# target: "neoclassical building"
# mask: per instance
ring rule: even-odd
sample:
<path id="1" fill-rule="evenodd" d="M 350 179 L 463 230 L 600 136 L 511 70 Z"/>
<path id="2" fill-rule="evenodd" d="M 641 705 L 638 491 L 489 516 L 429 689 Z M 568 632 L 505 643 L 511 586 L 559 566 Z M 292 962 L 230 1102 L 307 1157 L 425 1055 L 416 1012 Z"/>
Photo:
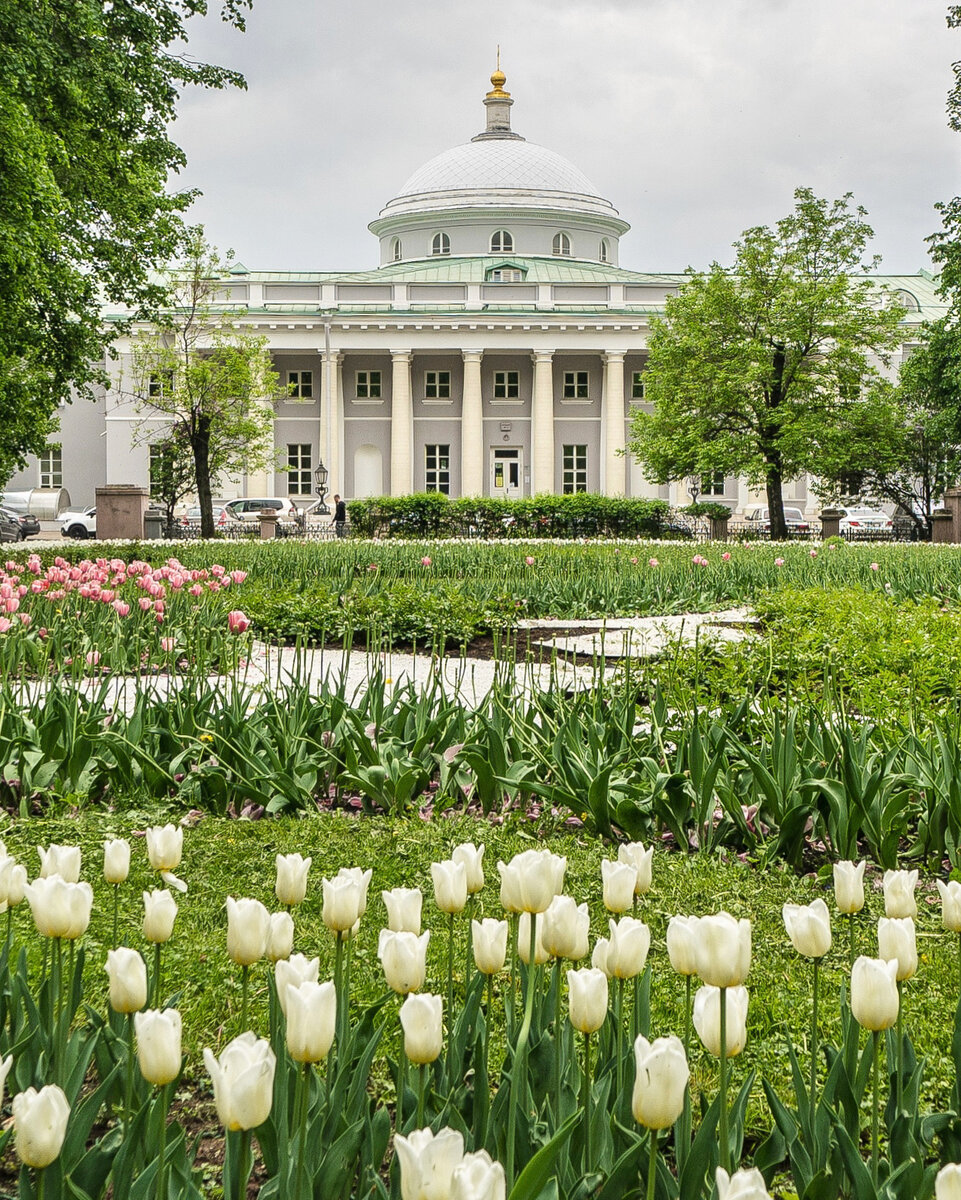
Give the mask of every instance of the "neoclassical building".
<path id="1" fill-rule="evenodd" d="M 644 371 L 649 324 L 684 277 L 627 270 L 619 265 L 619 239 L 630 226 L 574 164 L 514 132 L 505 75 L 498 70 L 483 101 L 487 117 L 482 132 L 420 166 L 368 226 L 379 242 L 379 267 L 348 273 L 251 271 L 238 263 L 223 284 L 223 307 L 238 320 L 266 337 L 285 392 L 274 401 L 276 471 L 223 482 L 222 495 L 285 495 L 300 504 L 314 497 L 313 471 L 321 459 L 330 471 L 330 489 L 349 498 L 432 490 L 458 495 L 521 496 L 582 491 L 687 501 L 686 485 L 652 486 L 623 449 L 633 406 L 644 403 Z M 143 416 L 130 396 L 130 345 L 120 338 L 112 385 L 95 405 L 79 402 L 62 410 L 60 441 L 8 483 L 8 489 L 65 486 L 75 503 L 92 503 L 98 484 L 150 483 L 150 447 Z M 940 312 L 932 275 L 877 278 L 907 305 L 904 344 L 909 345 L 919 322 Z M 701 495 L 726 500 L 737 510 L 752 498 L 742 481 L 720 478 L 701 480 Z M 809 507 L 804 481 L 790 486 L 785 499 Z"/>

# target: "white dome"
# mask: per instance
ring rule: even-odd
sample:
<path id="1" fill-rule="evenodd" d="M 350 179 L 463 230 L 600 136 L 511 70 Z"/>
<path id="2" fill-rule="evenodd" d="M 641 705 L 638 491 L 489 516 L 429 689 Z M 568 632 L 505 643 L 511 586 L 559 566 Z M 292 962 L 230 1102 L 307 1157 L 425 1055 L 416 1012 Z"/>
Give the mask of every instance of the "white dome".
<path id="1" fill-rule="evenodd" d="M 414 172 L 398 193 L 398 198 L 433 192 L 467 191 L 488 193 L 492 190 L 518 190 L 534 192 L 558 192 L 567 195 L 582 195 L 598 198 L 597 190 L 581 171 L 569 161 L 551 150 L 524 140 L 503 138 L 469 142 L 441 153 Z"/>

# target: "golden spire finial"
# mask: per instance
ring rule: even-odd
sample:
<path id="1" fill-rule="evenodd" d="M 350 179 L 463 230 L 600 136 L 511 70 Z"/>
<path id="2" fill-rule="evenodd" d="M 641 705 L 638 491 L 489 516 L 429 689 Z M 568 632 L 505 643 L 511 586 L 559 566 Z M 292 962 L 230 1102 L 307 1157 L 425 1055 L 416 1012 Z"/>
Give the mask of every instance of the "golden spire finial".
<path id="1" fill-rule="evenodd" d="M 501 71 L 500 64 L 500 48 L 498 43 L 496 53 L 496 67 L 495 72 L 491 75 L 490 80 L 493 86 L 493 90 L 487 94 L 487 98 L 510 98 L 510 93 L 504 90 L 503 86 L 506 81 L 506 75 Z"/>

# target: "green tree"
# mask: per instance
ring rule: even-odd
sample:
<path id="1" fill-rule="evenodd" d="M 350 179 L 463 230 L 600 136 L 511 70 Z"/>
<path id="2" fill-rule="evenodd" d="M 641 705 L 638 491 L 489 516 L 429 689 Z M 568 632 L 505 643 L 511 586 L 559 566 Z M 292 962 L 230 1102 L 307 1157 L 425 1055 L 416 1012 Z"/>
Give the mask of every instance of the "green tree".
<path id="1" fill-rule="evenodd" d="M 183 426 L 176 426 L 159 437 L 155 435 L 149 443 L 150 453 L 150 487 L 151 501 L 163 507 L 165 514 L 165 525 L 168 533 L 173 525 L 177 504 L 195 490 L 195 471 L 192 451 Z"/>
<path id="2" fill-rule="evenodd" d="M 871 233 L 863 209 L 852 207 L 850 194 L 833 202 L 816 198 L 808 188 L 796 190 L 794 212 L 771 227 L 749 228 L 735 244 L 735 263 L 729 271 L 714 262 L 707 273 L 692 272 L 678 294 L 668 298 L 665 319 L 653 322 L 644 391 L 654 410 L 635 414 L 629 448 L 652 479 L 661 482 L 722 471 L 746 476 L 752 485 L 766 488 L 773 537 L 786 537 L 782 484 L 809 472 L 835 474 L 848 451 L 850 426 L 863 422 L 876 398 L 877 359 L 884 362 L 897 340 L 902 311 L 869 280 L 853 276 L 878 264 L 861 262 Z"/>
<path id="3" fill-rule="evenodd" d="M 220 300 L 230 261 L 220 261 L 198 231 L 194 231 L 186 263 L 171 273 L 166 303 L 149 328 L 136 335 L 133 345 L 133 397 L 136 408 L 145 418 L 139 437 L 146 442 L 156 428 L 157 416 L 164 418 L 168 437 L 189 448 L 193 464 L 193 481 L 201 512 L 201 536 L 213 537 L 212 486 L 216 478 L 261 470 L 274 463 L 272 402 L 279 384 L 264 338 L 256 336 L 236 324 L 236 312 L 225 311 Z"/>
<path id="4" fill-rule="evenodd" d="M 158 298 L 149 272 L 173 256 L 182 237 L 181 215 L 193 194 L 167 188 L 169 178 L 186 160 L 167 132 L 182 88 L 189 85 L 217 88 L 244 83 L 237 73 L 193 61 L 183 52 L 189 19 L 205 14 L 208 0 L 49 0 L 24 3 L 0 2 L 0 299 L 0 478 L 22 465 L 28 453 L 40 453 L 56 424 L 56 408 L 74 394 L 90 398 L 111 338 L 100 319 L 103 300 L 142 310 Z M 225 0 L 222 17 L 241 28 L 249 0 Z"/>

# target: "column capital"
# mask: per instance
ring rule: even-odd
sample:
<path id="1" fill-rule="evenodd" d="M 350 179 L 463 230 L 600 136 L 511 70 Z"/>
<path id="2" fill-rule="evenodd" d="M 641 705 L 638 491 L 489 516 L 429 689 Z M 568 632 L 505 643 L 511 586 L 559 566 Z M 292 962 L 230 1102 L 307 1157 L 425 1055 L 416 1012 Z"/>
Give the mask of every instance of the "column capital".
<path id="1" fill-rule="evenodd" d="M 404 349 L 400 350 L 391 350 L 390 353 L 393 361 L 398 362 L 407 361 L 411 361 L 413 357 L 413 353 L 412 349 Z"/>
<path id="2" fill-rule="evenodd" d="M 540 362 L 551 362 L 555 353 L 554 349 L 548 350 L 542 350 L 538 349 L 531 352 L 531 358 L 534 363 Z"/>
<path id="3" fill-rule="evenodd" d="M 464 362 L 481 362 L 484 355 L 484 350 L 462 350 L 462 357 Z"/>
<path id="4" fill-rule="evenodd" d="M 343 351 L 339 350 L 331 350 L 329 357 L 331 364 L 335 366 L 341 362 L 345 356 Z M 328 357 L 324 349 L 319 348 L 317 352 L 321 358 L 325 360 Z"/>
<path id="5" fill-rule="evenodd" d="M 607 364 L 612 364 L 623 363 L 626 356 L 626 351 L 604 351 L 601 355 L 602 361 Z"/>

